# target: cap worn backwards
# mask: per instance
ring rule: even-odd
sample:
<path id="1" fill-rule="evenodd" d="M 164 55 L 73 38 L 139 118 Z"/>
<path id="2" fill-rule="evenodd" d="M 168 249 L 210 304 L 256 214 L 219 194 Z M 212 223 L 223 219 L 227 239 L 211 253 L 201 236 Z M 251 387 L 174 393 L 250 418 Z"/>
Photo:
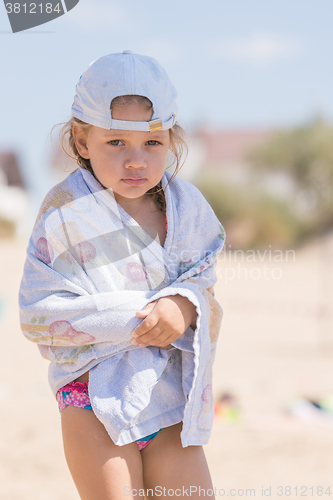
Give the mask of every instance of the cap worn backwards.
<path id="1" fill-rule="evenodd" d="M 176 121 L 177 109 L 176 101 L 177 93 L 166 72 L 155 59 L 126 50 L 122 53 L 117 53 L 104 56 L 92 62 L 83 73 L 76 87 L 76 93 L 72 107 L 72 116 L 92 125 L 107 129 L 116 129 L 142 131 L 166 130 L 172 127 Z M 153 108 L 152 120 L 143 122 L 135 121 L 116 120 L 112 118 L 110 106 L 112 101 L 115 97 L 133 94 L 146 97 L 152 102 Z"/>

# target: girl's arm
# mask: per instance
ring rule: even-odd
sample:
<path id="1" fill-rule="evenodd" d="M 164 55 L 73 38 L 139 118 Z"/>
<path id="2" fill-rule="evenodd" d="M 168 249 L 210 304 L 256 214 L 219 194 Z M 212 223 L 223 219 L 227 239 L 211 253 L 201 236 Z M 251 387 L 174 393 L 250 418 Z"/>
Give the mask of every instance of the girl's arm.
<path id="1" fill-rule="evenodd" d="M 216 265 L 213 260 L 204 270 L 200 267 L 201 271 L 191 276 L 186 276 L 183 281 L 177 281 L 157 294 L 160 295 L 165 295 L 150 303 L 142 310 L 137 312 L 136 315 L 141 318 L 145 318 L 142 322 L 132 333 L 133 334 L 132 343 L 142 345 L 154 345 L 164 348 L 168 348 L 172 342 L 174 342 L 182 336 L 189 326 L 196 331 L 198 314 L 198 302 L 194 300 L 193 295 L 198 294 L 204 299 L 211 313 L 217 318 L 222 312 L 221 308 L 214 297 L 214 285 L 217 279 L 215 269 Z M 169 292 L 179 291 L 180 292 L 172 295 Z"/>
<path id="2" fill-rule="evenodd" d="M 132 333 L 133 338 L 132 344 L 152 345 L 165 348 L 181 336 L 182 336 L 189 326 L 195 331 L 196 325 L 197 312 L 195 305 L 184 296 L 177 294 L 164 297 L 150 303 L 143 309 L 136 313 L 137 317 L 144 318 L 142 322 Z"/>
<path id="3" fill-rule="evenodd" d="M 117 344 L 127 342 L 130 346 L 131 332 L 139 323 L 139 319 L 135 315 L 139 303 L 143 308 L 149 299 L 142 292 L 128 291 L 123 296 L 121 291 L 98 293 L 86 284 L 85 288 L 78 283 L 77 274 L 71 280 L 56 271 L 36 256 L 33 251 L 29 251 L 25 265 L 23 278 L 20 285 L 19 299 L 21 328 L 27 339 L 37 344 L 49 346 L 74 346 L 92 344 L 104 342 L 113 342 Z M 80 272 L 79 265 L 75 271 Z M 84 275 L 82 281 L 84 285 Z"/>

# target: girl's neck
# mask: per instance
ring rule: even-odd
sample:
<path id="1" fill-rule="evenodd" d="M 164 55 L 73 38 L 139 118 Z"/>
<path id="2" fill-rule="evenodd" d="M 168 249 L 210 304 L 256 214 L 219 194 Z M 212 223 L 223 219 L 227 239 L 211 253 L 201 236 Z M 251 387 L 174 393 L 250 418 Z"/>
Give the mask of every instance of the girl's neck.
<path id="1" fill-rule="evenodd" d="M 151 205 L 152 201 L 151 196 L 146 194 L 139 198 L 129 199 L 131 198 L 126 198 L 122 197 L 115 193 L 114 194 L 117 202 L 128 214 L 134 218 L 134 215 L 144 215 L 145 212 L 151 211 Z"/>
<path id="2" fill-rule="evenodd" d="M 116 200 L 127 213 L 133 219 L 150 235 L 152 239 L 157 241 L 163 247 L 166 237 L 165 216 L 161 209 L 154 201 L 151 196 L 146 194 L 140 199 L 123 200 L 118 200 L 116 195 Z"/>

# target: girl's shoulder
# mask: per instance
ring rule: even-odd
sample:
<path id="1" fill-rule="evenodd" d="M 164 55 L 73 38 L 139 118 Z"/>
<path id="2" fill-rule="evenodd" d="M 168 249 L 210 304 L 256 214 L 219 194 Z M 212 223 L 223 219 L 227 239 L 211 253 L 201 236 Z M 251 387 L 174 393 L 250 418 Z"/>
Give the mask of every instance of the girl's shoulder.
<path id="1" fill-rule="evenodd" d="M 195 185 L 188 181 L 176 175 L 172 180 L 169 185 L 170 190 L 172 193 L 178 200 L 180 202 L 186 203 L 193 202 L 193 205 L 200 203 L 209 205 L 207 201 L 201 192 Z M 166 170 L 165 173 L 167 181 L 168 183 L 172 176 L 171 172 Z"/>
<path id="2" fill-rule="evenodd" d="M 209 203 L 199 189 L 193 184 L 188 181 L 177 176 L 175 176 L 170 183 L 166 190 L 170 189 L 169 196 L 173 201 L 172 205 L 176 211 L 184 217 L 185 214 L 193 219 L 195 217 L 201 218 L 207 216 L 216 217 L 214 212 Z M 167 184 L 171 178 L 172 174 L 167 171 L 165 171 L 167 182 L 164 184 Z M 168 194 L 166 194 L 167 199 L 168 201 Z"/>
<path id="3" fill-rule="evenodd" d="M 174 245 L 180 244 L 182 246 L 185 242 L 189 245 L 202 256 L 208 251 L 215 255 L 220 252 L 224 244 L 225 238 L 225 231 L 214 211 L 199 189 L 190 182 L 176 176 L 173 179 L 166 190 L 167 206 L 168 208 L 168 199 L 171 203 L 172 209 L 170 214 L 173 221 L 173 227 L 177 229 L 174 238 Z M 171 173 L 166 173 L 167 182 L 171 179 Z M 167 193 L 170 186 L 169 195 Z"/>
<path id="4" fill-rule="evenodd" d="M 54 186 L 46 195 L 39 210 L 35 224 L 35 227 L 40 220 L 51 214 L 54 211 L 59 209 L 72 202 L 79 197 L 84 195 L 86 190 L 86 186 L 84 182 L 82 182 L 82 176 L 79 169 L 77 169 L 70 174 L 62 181 Z"/>

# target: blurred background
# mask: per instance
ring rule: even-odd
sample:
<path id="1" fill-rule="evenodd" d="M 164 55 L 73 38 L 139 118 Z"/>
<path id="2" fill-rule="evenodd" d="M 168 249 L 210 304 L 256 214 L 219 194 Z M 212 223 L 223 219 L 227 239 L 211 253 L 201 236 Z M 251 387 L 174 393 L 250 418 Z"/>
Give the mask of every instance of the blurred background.
<path id="1" fill-rule="evenodd" d="M 206 197 L 227 232 L 226 245 L 218 260 L 216 295 L 225 311 L 214 369 L 215 420 L 212 437 L 205 450 L 218 496 L 251 496 L 282 496 L 328 496 L 332 469 L 330 458 L 333 448 L 333 379 L 332 375 L 333 335 L 333 72 L 331 63 L 333 6 L 330 0 L 265 1 L 175 0 L 157 3 L 150 0 L 80 0 L 77 6 L 63 16 L 44 25 L 20 33 L 12 34 L 4 6 L 0 6 L 0 324 L 3 347 L 0 386 L 0 484 L 1 498 L 8 500 L 75 500 L 79 498 L 68 472 L 62 448 L 60 422 L 57 406 L 47 383 L 47 364 L 33 344 L 27 343 L 19 329 L 17 298 L 27 243 L 40 204 L 48 190 L 77 167 L 60 150 L 56 125 L 68 121 L 76 83 L 89 63 L 104 54 L 128 50 L 155 57 L 165 68 L 178 91 L 179 123 L 186 129 L 189 155 L 179 175 L 196 185 Z"/>

